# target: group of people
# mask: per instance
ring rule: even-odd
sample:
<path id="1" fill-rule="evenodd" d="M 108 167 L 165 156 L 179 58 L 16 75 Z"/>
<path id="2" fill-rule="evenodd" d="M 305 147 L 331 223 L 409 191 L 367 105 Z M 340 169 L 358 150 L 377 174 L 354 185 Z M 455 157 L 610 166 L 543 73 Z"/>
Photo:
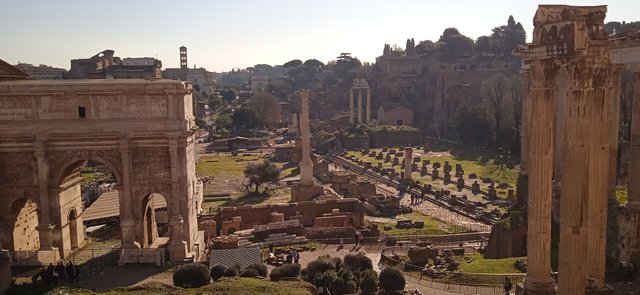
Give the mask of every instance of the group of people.
<path id="1" fill-rule="evenodd" d="M 284 263 L 288 264 L 295 263 L 299 263 L 300 256 L 298 252 L 295 250 L 290 248 L 286 251 L 286 255 L 284 258 Z M 274 252 L 274 248 L 273 244 L 269 244 L 269 258 L 266 260 L 272 263 L 275 262 L 277 263 L 277 258 Z"/>
<path id="2" fill-rule="evenodd" d="M 58 285 L 61 281 L 70 283 L 77 282 L 79 278 L 79 266 L 74 265 L 70 260 L 66 265 L 61 261 L 54 265 L 51 262 L 46 268 L 42 267 L 38 273 L 32 277 L 32 281 L 37 281 L 40 277 L 46 285 Z"/>

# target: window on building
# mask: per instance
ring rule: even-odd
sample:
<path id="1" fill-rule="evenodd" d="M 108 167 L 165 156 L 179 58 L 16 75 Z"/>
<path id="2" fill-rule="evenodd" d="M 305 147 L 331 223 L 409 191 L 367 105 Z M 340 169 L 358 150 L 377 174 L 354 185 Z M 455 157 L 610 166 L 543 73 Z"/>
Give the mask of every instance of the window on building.
<path id="1" fill-rule="evenodd" d="M 78 106 L 78 114 L 80 119 L 85 119 L 86 117 L 86 112 L 85 107 L 79 106 Z"/>

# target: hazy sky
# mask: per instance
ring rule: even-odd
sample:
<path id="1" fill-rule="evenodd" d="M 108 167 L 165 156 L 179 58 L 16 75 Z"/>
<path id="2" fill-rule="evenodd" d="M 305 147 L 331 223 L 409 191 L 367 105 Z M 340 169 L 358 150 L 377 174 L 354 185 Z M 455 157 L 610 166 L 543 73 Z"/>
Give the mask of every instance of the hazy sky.
<path id="1" fill-rule="evenodd" d="M 190 68 L 195 65 L 219 72 L 237 68 L 245 68 L 259 63 L 282 64 L 290 60 L 315 58 L 325 63 L 343 52 L 349 52 L 363 61 L 374 62 L 386 43 L 404 46 L 407 38 L 437 40 L 446 27 L 457 27 L 461 33 L 473 38 L 491 34 L 491 28 L 506 24 L 509 14 L 524 25 L 529 41 L 532 28 L 532 21 L 538 2 L 526 0 L 494 0 L 490 1 L 468 0 L 448 1 L 414 0 L 261 0 L 215 0 L 205 1 L 127 0 L 98 1 L 88 0 L 0 0 L 0 58 L 12 64 L 24 62 L 70 68 L 70 59 L 89 57 L 105 49 L 113 49 L 119 57 L 157 56 L 165 67 L 177 67 L 179 63 L 178 47 L 184 44 L 188 49 L 188 61 Z M 640 21 L 640 0 L 613 0 L 603 1 L 581 0 L 562 3 L 577 5 L 595 5 L 608 4 L 607 21 Z"/>

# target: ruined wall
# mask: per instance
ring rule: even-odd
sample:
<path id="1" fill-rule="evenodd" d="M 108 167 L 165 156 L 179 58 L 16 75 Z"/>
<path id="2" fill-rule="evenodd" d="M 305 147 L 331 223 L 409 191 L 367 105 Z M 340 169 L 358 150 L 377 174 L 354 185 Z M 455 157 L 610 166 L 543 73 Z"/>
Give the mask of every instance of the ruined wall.
<path id="1" fill-rule="evenodd" d="M 390 147 L 411 145 L 415 145 L 424 143 L 423 137 L 419 130 L 387 130 L 383 128 L 379 130 L 368 130 L 367 132 L 369 135 L 369 143 L 370 147 L 374 148 L 381 147 Z"/>
<path id="2" fill-rule="evenodd" d="M 258 206 L 247 206 L 222 208 L 216 216 L 216 224 L 222 225 L 223 221 L 232 220 L 234 216 L 239 216 L 243 219 L 239 230 L 249 229 L 256 225 L 262 225 L 271 222 L 271 213 L 278 212 L 284 214 L 284 220 L 299 219 L 302 225 L 306 227 L 310 227 L 314 225 L 315 218 L 327 214 L 331 214 L 333 209 L 337 209 L 342 213 L 350 213 L 350 218 L 352 218 L 355 226 L 359 226 L 363 224 L 364 215 L 357 200 L 351 199 L 344 199 L 340 200 L 307 201 L 303 202 L 284 204 L 278 204 Z"/>

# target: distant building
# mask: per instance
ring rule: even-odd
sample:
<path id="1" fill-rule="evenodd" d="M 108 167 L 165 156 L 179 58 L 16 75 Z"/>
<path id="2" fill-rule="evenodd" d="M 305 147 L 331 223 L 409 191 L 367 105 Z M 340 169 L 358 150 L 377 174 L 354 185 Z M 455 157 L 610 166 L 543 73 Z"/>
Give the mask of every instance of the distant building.
<path id="1" fill-rule="evenodd" d="M 400 119 L 378 118 L 380 124 L 396 125 L 396 120 L 403 120 L 402 124 L 416 126 L 429 135 L 446 137 L 451 135 L 449 130 L 457 108 L 463 104 L 470 107 L 480 104 L 482 100 L 482 84 L 495 75 L 501 74 L 510 77 L 518 76 L 521 65 L 521 59 L 514 57 L 507 57 L 488 55 L 468 56 L 451 59 L 441 59 L 433 56 L 423 55 L 411 55 L 397 56 L 384 54 L 376 59 L 372 79 L 368 82 L 372 88 L 373 104 L 378 106 L 379 111 L 390 112 L 389 106 L 399 107 L 395 105 L 385 105 L 381 110 L 380 106 L 386 103 L 402 104 L 420 116 L 412 117 L 412 123 L 407 119 Z M 410 111 L 401 107 L 395 111 L 408 113 Z"/>
<path id="2" fill-rule="evenodd" d="M 377 111 L 378 123 L 381 125 L 396 125 L 400 126 L 405 125 L 413 125 L 414 113 L 413 109 L 409 106 L 401 103 L 384 103 L 379 106 Z"/>
<path id="3" fill-rule="evenodd" d="M 252 91 L 254 94 L 259 92 L 263 92 L 266 91 L 266 87 L 268 83 L 268 79 L 266 76 L 260 75 L 254 75 L 251 77 L 251 81 Z"/>
<path id="4" fill-rule="evenodd" d="M 0 59 L 0 82 L 5 81 L 20 80 L 24 80 L 29 78 L 29 75 L 22 70 Z"/>
<path id="5" fill-rule="evenodd" d="M 20 69 L 29 75 L 31 79 L 38 80 L 57 80 L 62 79 L 66 76 L 67 70 L 62 68 L 58 68 L 45 65 L 40 65 L 36 66 L 31 64 L 25 63 L 19 63 L 14 66 Z"/>
<path id="6" fill-rule="evenodd" d="M 89 58 L 83 59 L 77 59 L 71 60 L 71 68 L 68 73 L 66 79 L 138 79 L 149 78 L 161 78 L 161 71 L 162 65 L 161 61 L 154 58 L 145 57 L 137 58 L 127 58 L 123 59 L 114 56 L 114 50 L 105 50 Z"/>

